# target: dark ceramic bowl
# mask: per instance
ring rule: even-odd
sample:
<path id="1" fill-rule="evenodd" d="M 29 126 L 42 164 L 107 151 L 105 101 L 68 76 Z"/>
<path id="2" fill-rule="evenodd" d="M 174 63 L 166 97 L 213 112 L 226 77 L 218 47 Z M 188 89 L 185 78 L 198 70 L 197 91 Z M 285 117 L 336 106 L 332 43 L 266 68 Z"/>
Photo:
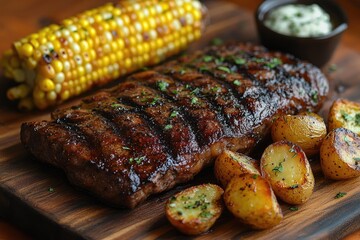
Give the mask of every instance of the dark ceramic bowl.
<path id="1" fill-rule="evenodd" d="M 300 58 L 308 61 L 320 67 L 324 66 L 330 59 L 340 40 L 342 34 L 347 28 L 347 17 L 340 7 L 332 0 L 325 0 L 321 1 L 315 0 L 266 0 L 258 8 L 256 12 L 256 22 L 259 35 L 262 44 L 270 49 L 279 50 L 283 52 L 290 53 Z M 329 14 L 333 27 L 332 31 L 327 35 L 316 37 L 297 37 L 284 35 L 276 32 L 265 26 L 264 21 L 266 18 L 268 13 L 275 8 L 283 5 L 292 4 L 302 4 L 309 5 L 315 3 L 317 4 Z"/>

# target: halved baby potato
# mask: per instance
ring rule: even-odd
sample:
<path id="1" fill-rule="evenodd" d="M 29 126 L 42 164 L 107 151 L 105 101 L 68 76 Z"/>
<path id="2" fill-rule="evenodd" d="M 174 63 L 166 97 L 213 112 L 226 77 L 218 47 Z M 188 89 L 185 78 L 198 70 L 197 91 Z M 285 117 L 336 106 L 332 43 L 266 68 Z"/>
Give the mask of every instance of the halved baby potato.
<path id="1" fill-rule="evenodd" d="M 285 115 L 280 117 L 275 120 L 272 126 L 271 131 L 272 138 L 274 142 L 285 140 L 292 142 L 300 146 L 302 149 L 308 156 L 313 155 L 318 153 L 322 142 L 326 135 L 326 126 L 323 119 L 318 115 L 314 113 L 303 113 L 298 115 Z"/>
<path id="2" fill-rule="evenodd" d="M 299 146 L 287 141 L 279 141 L 268 146 L 265 150 L 261 158 L 260 165 L 261 173 L 270 183 L 276 195 L 285 202 L 292 204 L 302 204 L 308 200 L 313 192 L 315 180 L 309 163 L 305 154 Z"/>
<path id="3" fill-rule="evenodd" d="M 355 133 L 347 129 L 343 128 L 336 128 L 328 134 L 324 140 L 320 150 L 320 159 L 321 165 L 324 175 L 328 178 L 336 180 L 347 179 L 360 176 L 360 137 Z"/>
<path id="4" fill-rule="evenodd" d="M 339 99 L 335 101 L 334 102 L 332 106 L 331 106 L 328 119 L 329 131 L 333 130 L 333 129 L 342 127 L 350 130 L 354 132 L 359 135 L 360 135 L 360 103 L 354 102 L 347 100 L 343 99 Z"/>
<path id="5" fill-rule="evenodd" d="M 203 185 L 194 186 L 184 190 L 176 194 L 167 201 L 165 208 L 166 215 L 171 224 L 184 234 L 195 235 L 205 232 L 211 228 L 211 227 L 220 216 L 223 210 L 222 197 L 224 191 L 218 186 L 213 184 L 201 184 Z"/>
<path id="6" fill-rule="evenodd" d="M 224 202 L 229 211 L 243 222 L 250 225 L 254 228 L 259 229 L 266 229 L 275 226 L 281 222 L 283 215 L 273 191 L 268 181 L 260 175 L 246 173 L 242 175 L 233 177 L 227 186 L 224 195 Z"/>
<path id="7" fill-rule="evenodd" d="M 258 161 L 255 160 L 243 154 L 230 151 L 231 150 L 224 150 L 217 158 L 215 161 L 214 168 L 215 177 L 216 177 L 223 187 L 226 187 L 228 183 L 234 176 L 238 176 L 244 173 L 256 174 L 260 175 Z"/>

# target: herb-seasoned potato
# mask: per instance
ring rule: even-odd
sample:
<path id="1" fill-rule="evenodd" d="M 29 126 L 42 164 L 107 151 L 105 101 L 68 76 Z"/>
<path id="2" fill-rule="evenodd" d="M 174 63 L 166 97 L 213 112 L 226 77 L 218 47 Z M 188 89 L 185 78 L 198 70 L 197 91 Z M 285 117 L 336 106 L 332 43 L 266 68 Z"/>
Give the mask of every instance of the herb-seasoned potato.
<path id="1" fill-rule="evenodd" d="M 258 162 L 255 160 L 245 155 L 227 150 L 225 150 L 216 158 L 214 166 L 214 170 L 215 176 L 224 188 L 228 183 L 232 177 L 242 175 L 240 174 L 247 173 L 256 174 L 260 174 L 259 169 Z"/>
<path id="2" fill-rule="evenodd" d="M 325 176 L 331 179 L 339 180 L 343 179 L 347 179 L 355 177 L 360 176 L 360 137 L 355 133 L 347 129 L 343 128 L 336 128 L 328 134 L 324 140 L 320 150 L 320 160 L 322 169 Z"/>
<path id="3" fill-rule="evenodd" d="M 350 130 L 354 132 L 359 135 L 360 135 L 360 103 L 350 101 L 343 99 L 339 99 L 335 101 L 330 109 L 329 115 L 328 119 L 329 131 L 333 130 L 333 129 L 342 127 Z"/>
<path id="4" fill-rule="evenodd" d="M 309 163 L 305 154 L 300 147 L 287 141 L 281 141 L 272 144 L 266 148 L 262 156 L 260 166 L 261 172 L 264 177 L 268 179 L 276 195 L 285 202 L 292 204 L 300 204 L 306 202 L 310 197 L 313 191 L 315 180 Z"/>
<path id="5" fill-rule="evenodd" d="M 263 229 L 270 228 L 280 223 L 283 217 L 280 207 L 268 181 L 259 175 L 246 173 L 242 175 L 233 177 L 227 186 L 224 195 L 224 201 L 226 206 L 233 215 L 245 223 L 248 224 L 257 229 Z"/>
<path id="6" fill-rule="evenodd" d="M 223 207 L 221 198 L 224 191 L 219 186 L 212 184 L 203 184 L 201 185 L 195 186 L 184 190 L 171 197 L 167 202 L 165 207 L 166 215 L 171 224 L 176 227 L 180 231 L 189 235 L 195 235 L 200 234 L 208 230 L 212 226 L 222 213 Z"/>
<path id="7" fill-rule="evenodd" d="M 305 114 L 293 115 L 286 115 L 282 116 L 275 120 L 272 126 L 271 131 L 272 138 L 274 142 L 282 140 L 286 140 L 294 143 L 300 146 L 305 153 L 309 156 L 318 153 L 322 142 L 326 135 L 326 126 L 323 119 L 318 115 L 314 113 L 303 113 Z"/>

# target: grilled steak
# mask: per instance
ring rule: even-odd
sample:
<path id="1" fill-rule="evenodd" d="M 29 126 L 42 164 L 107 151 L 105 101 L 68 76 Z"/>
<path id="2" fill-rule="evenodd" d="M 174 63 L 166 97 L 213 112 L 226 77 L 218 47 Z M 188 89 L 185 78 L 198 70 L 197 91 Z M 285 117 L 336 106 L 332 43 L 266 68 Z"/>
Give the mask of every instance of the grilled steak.
<path id="1" fill-rule="evenodd" d="M 282 114 L 291 114 L 308 110 L 317 111 L 328 93 L 328 83 L 319 69 L 308 63 L 278 52 L 270 52 L 262 47 L 250 44 L 234 43 L 210 48 L 204 51 L 185 56 L 150 70 L 134 74 L 115 87 L 86 98 L 78 105 L 70 108 L 57 110 L 52 113 L 52 121 L 23 123 L 21 130 L 21 140 L 24 145 L 38 160 L 49 163 L 63 169 L 72 183 L 88 190 L 107 202 L 120 206 L 132 208 L 146 199 L 149 195 L 161 192 L 171 188 L 176 184 L 189 181 L 205 166 L 211 164 L 213 159 L 225 148 L 248 154 L 266 134 L 273 119 Z"/>

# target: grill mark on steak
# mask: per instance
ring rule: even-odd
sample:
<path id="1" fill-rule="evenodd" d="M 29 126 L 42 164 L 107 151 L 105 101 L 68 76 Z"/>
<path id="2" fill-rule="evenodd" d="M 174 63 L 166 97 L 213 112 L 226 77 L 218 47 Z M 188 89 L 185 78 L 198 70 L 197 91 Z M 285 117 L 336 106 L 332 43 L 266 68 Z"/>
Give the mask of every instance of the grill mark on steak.
<path id="1" fill-rule="evenodd" d="M 167 88 L 161 91 L 162 94 L 180 109 L 186 120 L 193 130 L 200 148 L 201 147 L 217 140 L 224 135 L 224 130 L 221 125 L 214 112 L 210 102 L 203 96 L 193 94 L 190 85 L 184 85 L 172 77 L 158 73 L 156 73 L 145 80 L 137 79 L 138 84 L 142 84 L 151 89 L 156 93 L 160 92 L 158 85 L 160 80 L 168 84 Z M 192 103 L 194 99 L 197 103 Z M 209 127 L 211 122 L 211 127 Z"/>
<path id="2" fill-rule="evenodd" d="M 248 44 L 232 44 L 223 46 L 213 47 L 203 53 L 224 57 L 219 63 L 207 62 L 200 51 L 155 68 L 155 70 L 135 74 L 115 87 L 85 98 L 79 106 L 54 111 L 50 122 L 23 123 L 21 130 L 21 140 L 25 147 L 40 160 L 63 168 L 72 183 L 87 189 L 107 202 L 132 208 L 144 200 L 150 195 L 164 191 L 180 183 L 191 179 L 225 149 L 247 153 L 266 135 L 273 119 L 282 114 L 288 114 L 309 110 L 318 110 L 325 98 L 328 91 L 328 85 L 326 79 L 316 67 L 281 53 L 269 52 L 264 48 Z M 274 58 L 282 59 L 280 65 L 269 65 Z M 244 58 L 247 63 L 235 62 L 234 57 Z M 199 67 L 207 67 L 209 72 L 199 71 Z M 240 86 L 234 84 L 235 78 L 239 80 Z M 163 86 L 158 85 L 158 81 L 165 81 Z M 194 96 L 196 101 L 191 103 Z"/>
<path id="3" fill-rule="evenodd" d="M 188 72 L 180 75 L 180 76 L 174 71 L 165 70 L 158 74 L 167 76 L 171 78 L 179 84 L 185 85 L 190 92 L 192 96 L 206 101 L 208 105 L 211 110 L 215 111 L 216 119 L 220 124 L 223 130 L 223 135 L 228 136 L 235 136 L 226 118 L 216 102 L 213 98 L 204 92 L 205 88 L 209 86 L 209 85 L 214 83 L 211 81 L 206 82 L 201 80 L 205 80 L 203 75 L 194 75 Z"/>

